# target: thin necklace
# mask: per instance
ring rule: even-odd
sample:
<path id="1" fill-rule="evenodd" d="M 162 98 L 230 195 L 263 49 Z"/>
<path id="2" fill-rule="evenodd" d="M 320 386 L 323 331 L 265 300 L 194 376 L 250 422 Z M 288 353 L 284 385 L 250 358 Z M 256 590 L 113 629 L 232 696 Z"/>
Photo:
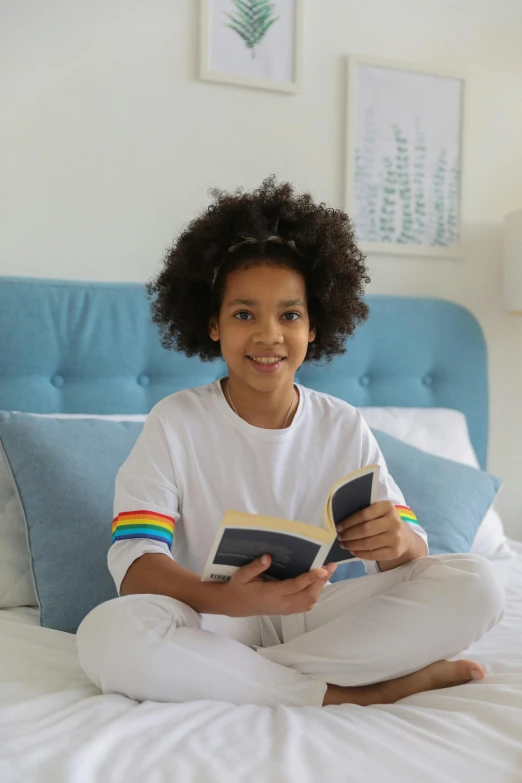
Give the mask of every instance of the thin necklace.
<path id="1" fill-rule="evenodd" d="M 291 404 L 287 414 L 283 425 L 283 429 L 286 428 L 287 422 L 291 411 L 294 404 L 295 396 L 295 387 L 293 387 L 293 394 Z M 230 394 L 229 385 L 229 380 L 227 377 L 226 389 L 229 401 L 233 409 L 237 416 L 239 415 L 234 405 Z"/>

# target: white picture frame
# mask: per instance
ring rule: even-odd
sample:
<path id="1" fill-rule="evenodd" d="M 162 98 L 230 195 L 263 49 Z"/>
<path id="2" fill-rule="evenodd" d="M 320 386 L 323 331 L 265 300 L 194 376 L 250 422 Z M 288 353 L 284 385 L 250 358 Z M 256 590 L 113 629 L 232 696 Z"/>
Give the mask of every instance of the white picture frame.
<path id="1" fill-rule="evenodd" d="M 200 53 L 199 74 L 201 79 L 221 83 L 291 93 L 301 92 L 302 87 L 304 20 L 304 0 L 272 0 L 266 3 L 271 15 L 266 22 L 273 22 L 258 44 L 253 45 L 241 35 L 242 31 L 240 15 L 253 1 L 254 5 L 260 0 L 233 0 L 200 0 Z M 236 19 L 231 19 L 227 14 L 232 14 Z M 230 29 L 236 20 L 235 29 Z"/>
<path id="2" fill-rule="evenodd" d="M 465 96 L 465 81 L 462 75 L 411 64 L 350 54 L 347 59 L 345 210 L 353 221 L 358 245 L 364 253 L 455 258 L 462 258 L 462 174 Z"/>

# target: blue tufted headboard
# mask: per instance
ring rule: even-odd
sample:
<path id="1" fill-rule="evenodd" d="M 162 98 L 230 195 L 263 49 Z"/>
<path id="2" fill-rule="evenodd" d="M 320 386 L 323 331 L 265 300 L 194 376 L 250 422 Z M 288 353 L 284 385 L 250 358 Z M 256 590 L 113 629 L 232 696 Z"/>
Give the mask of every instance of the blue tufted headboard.
<path id="1" fill-rule="evenodd" d="M 226 366 L 222 360 L 210 363 L 163 350 L 150 315 L 150 305 L 143 285 L 132 283 L 91 283 L 20 278 L 0 278 L 0 409 L 50 413 L 146 413 L 161 398 L 180 389 L 205 384 L 226 374 Z M 488 433 L 488 394 L 486 346 L 481 328 L 469 310 L 448 301 L 430 298 L 367 296 L 371 312 L 369 320 L 358 328 L 346 354 L 322 365 L 302 365 L 295 379 L 305 385 L 337 396 L 357 406 L 444 407 L 458 409 L 466 415 L 473 445 L 482 468 L 486 468 Z"/>

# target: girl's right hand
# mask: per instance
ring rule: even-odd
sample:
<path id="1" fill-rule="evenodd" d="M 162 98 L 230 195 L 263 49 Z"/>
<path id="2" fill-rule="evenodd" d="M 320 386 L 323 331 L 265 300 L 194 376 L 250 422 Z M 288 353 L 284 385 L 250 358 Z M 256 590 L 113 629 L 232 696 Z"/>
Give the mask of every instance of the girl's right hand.
<path id="1" fill-rule="evenodd" d="M 279 581 L 265 581 L 259 576 L 271 566 L 271 555 L 265 555 L 238 569 L 222 589 L 226 594 L 223 613 L 229 616 L 242 617 L 258 615 L 287 615 L 309 611 L 316 603 L 324 586 L 336 569 L 336 564 L 331 563 L 324 567 L 307 572 L 298 577 Z"/>

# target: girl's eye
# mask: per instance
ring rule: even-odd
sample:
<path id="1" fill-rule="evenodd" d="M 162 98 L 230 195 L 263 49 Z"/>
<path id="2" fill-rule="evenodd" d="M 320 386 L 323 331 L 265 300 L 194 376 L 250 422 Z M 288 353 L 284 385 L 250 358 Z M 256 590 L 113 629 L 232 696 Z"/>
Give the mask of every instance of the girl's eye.
<path id="1" fill-rule="evenodd" d="M 283 319 L 291 322 L 297 320 L 302 316 L 299 312 L 292 311 L 294 312 L 288 312 L 283 315 Z M 234 318 L 245 321 L 251 314 L 246 311 L 240 311 L 234 314 Z M 296 316 L 296 318 L 287 318 L 287 316 Z M 241 316 L 248 316 L 245 318 Z"/>

